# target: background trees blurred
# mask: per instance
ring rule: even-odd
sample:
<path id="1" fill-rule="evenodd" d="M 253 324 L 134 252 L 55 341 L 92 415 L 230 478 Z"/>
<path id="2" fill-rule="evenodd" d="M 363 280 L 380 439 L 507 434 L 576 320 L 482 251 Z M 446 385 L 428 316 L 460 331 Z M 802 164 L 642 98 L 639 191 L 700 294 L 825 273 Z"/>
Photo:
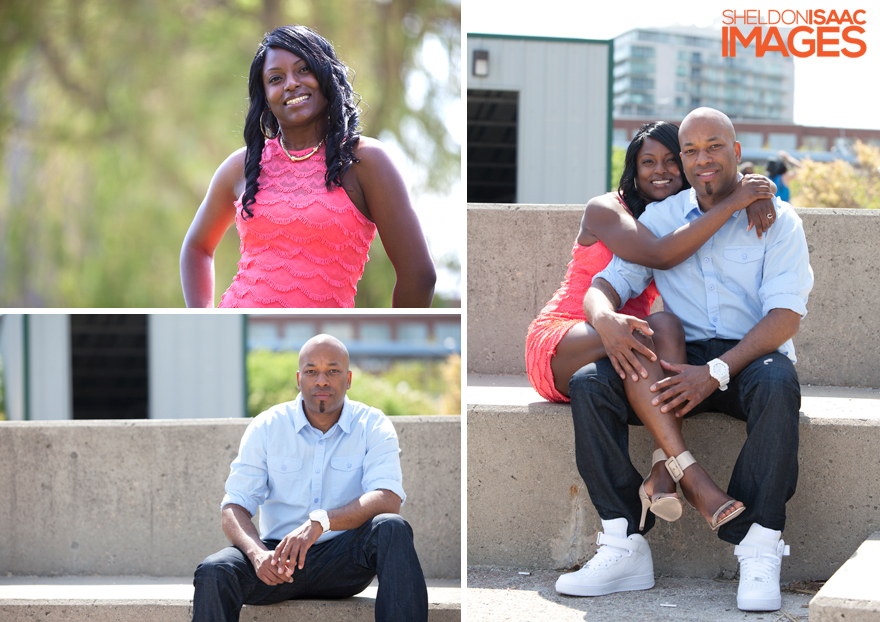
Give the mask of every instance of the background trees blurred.
<path id="1" fill-rule="evenodd" d="M 456 354 L 448 357 L 445 361 L 417 360 L 402 360 L 395 363 L 387 370 L 377 373 L 369 373 L 352 366 L 352 385 L 347 394 L 350 399 L 364 403 L 381 410 L 387 415 L 431 415 L 440 414 L 459 415 L 461 411 L 461 357 Z M 247 401 L 248 416 L 254 417 L 275 405 L 292 400 L 296 397 L 296 374 L 298 367 L 298 353 L 289 351 L 251 350 L 247 355 L 248 396 Z"/>
<path id="2" fill-rule="evenodd" d="M 853 163 L 842 160 L 836 160 L 829 162 L 817 162 L 807 159 L 800 160 L 802 165 L 791 185 L 792 204 L 799 207 L 867 208 L 872 209 L 880 209 L 880 148 L 857 141 L 852 147 L 857 160 Z"/>
<path id="3" fill-rule="evenodd" d="M 445 0 L 120 0 L 5 0 L 0 6 L 0 258 L 0 306 L 183 307 L 178 268 L 180 244 L 217 165 L 243 143 L 241 135 L 247 103 L 247 73 L 263 33 L 290 22 L 308 25 L 333 42 L 339 55 L 357 74 L 354 85 L 366 104 L 362 119 L 363 133 L 396 143 L 421 173 L 408 181 L 414 193 L 447 190 L 459 177 L 460 145 L 451 137 L 444 121 L 450 107 L 460 98 L 460 4 Z M 358 293 L 357 306 L 389 306 L 394 272 L 377 242 Z M 238 239 L 232 228 L 216 253 L 217 299 L 232 279 L 238 257 Z M 456 258 L 434 257 L 440 263 L 455 264 Z"/>

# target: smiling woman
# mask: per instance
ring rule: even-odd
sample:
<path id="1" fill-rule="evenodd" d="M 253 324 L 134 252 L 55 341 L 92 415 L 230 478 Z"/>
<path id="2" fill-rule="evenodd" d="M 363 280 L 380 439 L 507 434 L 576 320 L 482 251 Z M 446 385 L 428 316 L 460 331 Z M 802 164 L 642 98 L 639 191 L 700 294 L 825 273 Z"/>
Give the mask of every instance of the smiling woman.
<path id="1" fill-rule="evenodd" d="M 245 147 L 233 153 L 218 169 L 188 231 L 181 252 L 181 278 L 187 307 L 212 307 L 214 298 L 213 254 L 225 232 L 234 221 L 241 239 L 241 256 L 236 277 L 221 299 L 220 307 L 354 307 L 357 286 L 377 230 L 397 276 L 392 302 L 395 307 L 430 307 L 436 274 L 423 234 L 400 174 L 379 141 L 359 135 L 358 101 L 348 79 L 348 70 L 338 58 L 331 44 L 303 25 L 277 28 L 264 38 L 252 62 L 249 78 L 250 105 L 244 126 Z"/>

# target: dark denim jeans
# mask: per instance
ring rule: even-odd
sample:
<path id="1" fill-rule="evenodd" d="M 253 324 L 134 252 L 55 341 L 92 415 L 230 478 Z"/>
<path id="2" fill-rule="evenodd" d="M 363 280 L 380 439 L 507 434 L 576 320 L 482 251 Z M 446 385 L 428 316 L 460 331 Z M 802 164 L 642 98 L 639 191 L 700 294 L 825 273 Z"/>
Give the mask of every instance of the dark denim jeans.
<path id="1" fill-rule="evenodd" d="M 237 622 L 243 604 L 256 605 L 271 604 L 298 598 L 336 599 L 350 597 L 364 590 L 377 575 L 379 580 L 375 609 L 375 620 L 385 622 L 427 621 L 427 590 L 423 574 L 413 544 L 412 528 L 397 514 L 380 514 L 357 529 L 350 530 L 326 542 L 314 545 L 309 549 L 303 569 L 294 571 L 292 583 L 270 586 L 260 580 L 248 558 L 237 548 L 231 546 L 205 559 L 196 569 L 194 581 L 195 591 L 192 622 Z M 279 541 L 264 541 L 269 549 L 274 550 Z"/>
<path id="2" fill-rule="evenodd" d="M 752 522 L 770 529 L 783 530 L 785 525 L 785 504 L 794 495 L 798 476 L 798 424 L 800 405 L 800 387 L 794 366 L 786 356 L 775 351 L 754 361 L 731 380 L 726 391 L 717 390 L 686 416 L 709 411 L 721 412 L 746 422 L 747 437 L 735 465 L 727 491 L 730 496 L 743 502 L 747 509 L 738 517 L 719 529 L 719 538 L 737 545 L 745 536 Z M 643 478 L 631 464 L 628 448 L 628 425 L 641 425 L 628 403 L 622 381 L 607 358 L 581 368 L 572 378 L 569 385 L 575 434 L 577 467 L 601 519 L 627 518 L 629 534 L 636 533 L 641 510 L 638 491 Z M 711 339 L 687 343 L 688 364 L 703 365 L 735 346 L 738 341 Z M 654 525 L 654 515 L 648 512 L 645 533 Z"/>

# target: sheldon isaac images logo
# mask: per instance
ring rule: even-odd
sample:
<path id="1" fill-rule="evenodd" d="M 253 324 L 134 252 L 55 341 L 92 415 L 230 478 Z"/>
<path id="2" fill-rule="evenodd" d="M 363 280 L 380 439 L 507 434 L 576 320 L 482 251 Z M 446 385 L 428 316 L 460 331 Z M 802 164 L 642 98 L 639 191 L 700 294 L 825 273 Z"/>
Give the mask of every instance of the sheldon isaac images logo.
<path id="1" fill-rule="evenodd" d="M 780 52 L 786 57 L 841 57 L 856 58 L 864 55 L 868 48 L 862 37 L 866 31 L 867 11 L 863 9 L 826 10 L 822 9 L 771 9 L 767 10 L 751 9 L 727 9 L 722 12 L 722 57 L 733 57 L 747 53 L 759 58 L 768 52 Z"/>

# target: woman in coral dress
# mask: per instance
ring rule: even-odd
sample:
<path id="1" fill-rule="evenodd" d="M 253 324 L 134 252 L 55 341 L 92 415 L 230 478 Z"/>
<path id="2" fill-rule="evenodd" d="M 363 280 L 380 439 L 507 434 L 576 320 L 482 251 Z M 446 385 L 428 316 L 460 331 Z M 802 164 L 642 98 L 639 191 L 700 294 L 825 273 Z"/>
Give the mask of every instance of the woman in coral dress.
<path id="1" fill-rule="evenodd" d="M 230 155 L 219 167 L 187 233 L 181 252 L 181 279 L 187 307 L 212 307 L 214 298 L 213 253 L 227 229 L 235 222 L 241 241 L 238 273 L 221 299 L 220 307 L 354 307 L 357 282 L 363 274 L 369 248 L 377 232 L 397 273 L 392 302 L 395 307 L 428 307 L 432 300 L 435 272 L 425 239 L 400 174 L 379 141 L 359 135 L 357 100 L 348 79 L 348 69 L 339 61 L 330 43 L 304 26 L 284 26 L 265 36 L 251 65 L 249 80 L 249 106 L 244 131 L 246 146 Z"/>
<path id="2" fill-rule="evenodd" d="M 603 340 L 585 318 L 583 299 L 595 275 L 605 268 L 615 254 L 629 261 L 657 269 L 669 269 L 694 254 L 737 210 L 748 208 L 750 228 L 755 227 L 758 238 L 774 222 L 775 212 L 771 199 L 776 189 L 770 181 L 760 175 L 743 177 L 736 191 L 723 202 L 694 221 L 659 239 L 648 229 L 636 220 L 648 203 L 662 200 L 690 186 L 682 174 L 677 126 L 663 121 L 642 125 L 629 146 L 618 192 L 595 197 L 587 203 L 565 278 L 560 288 L 529 327 L 526 343 L 526 358 L 529 379 L 536 391 L 548 401 L 568 402 L 568 383 L 573 374 L 583 366 L 608 356 Z M 652 351 L 662 360 L 684 363 L 684 333 L 678 318 L 668 313 L 649 314 L 658 293 L 653 283 L 641 295 L 626 302 L 620 312 L 628 317 L 629 325 L 617 327 L 618 331 L 642 331 L 652 339 L 652 350 L 645 346 L 641 352 L 647 356 Z M 655 453 L 655 461 L 642 493 L 651 509 L 669 521 L 680 515 L 680 505 L 675 496 L 676 485 Z M 635 384 L 641 367 L 631 352 L 621 354 L 609 357 L 623 379 L 628 373 Z M 627 383 L 627 394 L 635 411 L 640 417 L 651 416 L 649 404 L 642 402 L 644 395 Z M 708 479 L 703 482 L 711 504 L 719 504 L 728 497 Z M 742 510 L 742 504 L 736 501 L 718 520 L 729 520 Z M 665 505 L 669 514 L 661 514 Z"/>

